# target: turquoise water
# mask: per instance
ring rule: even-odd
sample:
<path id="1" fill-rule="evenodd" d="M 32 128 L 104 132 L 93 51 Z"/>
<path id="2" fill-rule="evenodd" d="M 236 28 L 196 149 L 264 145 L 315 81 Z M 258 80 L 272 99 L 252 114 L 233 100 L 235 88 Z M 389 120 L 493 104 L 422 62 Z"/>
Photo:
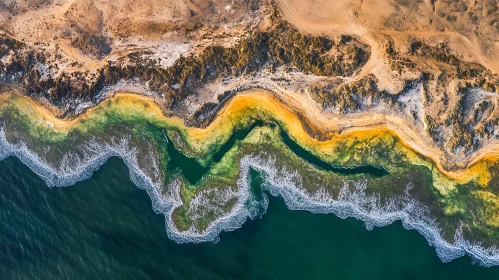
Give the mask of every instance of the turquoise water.
<path id="1" fill-rule="evenodd" d="M 417 232 L 405 230 L 400 223 L 367 231 L 362 222 L 352 219 L 343 220 L 332 215 L 319 215 L 306 212 L 288 210 L 280 198 L 271 198 L 268 211 L 262 218 L 245 223 L 242 228 L 222 235 L 219 243 L 177 244 L 168 239 L 165 230 L 164 217 L 153 212 L 149 197 L 128 179 L 128 170 L 121 160 L 113 157 L 89 179 L 67 188 L 50 188 L 35 174 L 15 158 L 8 158 L 0 163 L 0 279 L 499 279 L 499 267 L 486 268 L 473 265 L 467 256 L 445 264 L 438 259 L 434 251 Z"/>

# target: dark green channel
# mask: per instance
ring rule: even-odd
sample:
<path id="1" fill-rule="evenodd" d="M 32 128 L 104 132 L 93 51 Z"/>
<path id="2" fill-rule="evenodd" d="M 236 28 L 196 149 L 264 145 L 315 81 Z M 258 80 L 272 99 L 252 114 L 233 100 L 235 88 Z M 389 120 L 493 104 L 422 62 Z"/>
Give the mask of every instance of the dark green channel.
<path id="1" fill-rule="evenodd" d="M 188 157 L 183 153 L 177 150 L 170 139 L 168 139 L 167 147 L 167 151 L 173 160 L 169 162 L 167 171 L 171 173 L 177 171 L 181 171 L 185 178 L 192 184 L 197 184 L 202 177 L 208 172 L 212 164 L 220 161 L 223 157 L 234 145 L 238 141 L 240 141 L 247 137 L 250 132 L 257 127 L 263 125 L 263 122 L 257 121 L 248 128 L 236 130 L 227 141 L 220 148 L 213 156 L 209 164 L 206 166 L 201 165 L 196 159 Z"/>
<path id="2" fill-rule="evenodd" d="M 213 164 L 219 162 L 228 151 L 234 146 L 236 142 L 245 139 L 252 130 L 265 124 L 261 121 L 256 121 L 246 129 L 237 129 L 212 157 L 208 165 L 204 166 L 199 163 L 196 159 L 187 156 L 176 148 L 170 138 L 165 144 L 167 147 L 167 151 L 173 160 L 168 163 L 168 173 L 173 173 L 176 171 L 181 171 L 185 178 L 193 185 L 197 184 L 200 180 L 209 170 Z M 292 150 L 295 154 L 317 167 L 325 170 L 334 172 L 345 175 L 353 175 L 362 174 L 377 177 L 388 175 L 388 172 L 384 169 L 369 165 L 346 168 L 337 167 L 322 160 L 302 147 L 297 143 L 291 139 L 287 133 L 281 130 L 280 134 L 285 145 Z M 269 127 L 274 127 L 277 125 L 270 123 Z"/>
<path id="3" fill-rule="evenodd" d="M 281 136 L 285 144 L 297 155 L 311 164 L 321 169 L 345 175 L 352 175 L 363 174 L 378 177 L 384 176 L 390 174 L 385 169 L 377 167 L 370 165 L 366 165 L 358 166 L 350 168 L 346 168 L 338 167 L 324 161 L 292 140 L 287 133 L 281 132 Z"/>

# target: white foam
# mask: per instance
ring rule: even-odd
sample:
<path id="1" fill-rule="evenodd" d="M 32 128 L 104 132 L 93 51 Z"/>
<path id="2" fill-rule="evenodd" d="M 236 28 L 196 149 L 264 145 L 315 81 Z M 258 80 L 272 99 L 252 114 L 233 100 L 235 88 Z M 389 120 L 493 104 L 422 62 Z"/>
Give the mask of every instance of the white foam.
<path id="1" fill-rule="evenodd" d="M 444 263 L 468 254 L 479 264 L 485 266 L 492 266 L 499 265 L 499 251 L 496 247 L 485 248 L 478 244 L 473 244 L 464 239 L 462 235 L 462 227 L 456 230 L 455 240 L 453 244 L 443 239 L 437 223 L 430 217 L 426 207 L 410 197 L 408 191 L 411 186 L 407 186 L 404 196 L 394 196 L 386 204 L 381 204 L 379 196 L 373 195 L 369 196 L 365 194 L 366 185 L 365 181 L 346 182 L 337 199 L 333 199 L 323 188 L 313 194 L 307 192 L 301 184 L 301 178 L 294 172 L 289 173 L 285 170 L 276 170 L 274 161 L 262 161 L 261 156 L 253 157 L 246 160 L 251 162 L 251 167 L 265 174 L 267 184 L 266 188 L 273 195 L 282 197 L 290 210 L 305 210 L 315 213 L 332 213 L 341 218 L 352 217 L 364 221 L 367 229 L 389 225 L 397 220 L 401 220 L 404 228 L 416 230 L 425 237 L 430 245 L 435 248 L 438 256 Z M 354 185 L 354 190 L 350 191 L 348 187 L 350 183 Z"/>
<path id="2" fill-rule="evenodd" d="M 137 150 L 131 146 L 129 138 L 115 139 L 108 144 L 90 140 L 84 150 L 86 156 L 82 157 L 74 153 L 67 153 L 57 168 L 28 149 L 24 143 L 11 144 L 7 141 L 4 128 L 0 127 L 0 160 L 10 156 L 16 156 L 43 179 L 50 186 L 64 187 L 90 177 L 90 175 L 111 157 L 120 157 L 129 168 L 131 181 L 142 189 L 146 190 L 153 202 L 154 210 L 165 215 L 166 232 L 170 238 L 179 243 L 218 241 L 218 235 L 223 231 L 231 231 L 241 227 L 248 218 L 253 219 L 260 214 L 258 209 L 267 209 L 269 199 L 265 196 L 263 202 L 258 202 L 251 193 L 249 172 L 252 168 L 263 174 L 266 183 L 263 188 L 275 196 L 281 195 L 290 210 L 307 210 L 314 213 L 332 213 L 342 218 L 352 217 L 364 221 L 367 229 L 384 226 L 400 219 L 405 229 L 415 229 L 426 238 L 429 244 L 434 247 L 441 260 L 447 262 L 467 254 L 471 256 L 479 265 L 488 266 L 499 265 L 499 251 L 496 247 L 486 248 L 478 244 L 473 244 L 464 239 L 461 228 L 457 228 L 454 244 L 443 239 L 437 223 L 430 216 L 426 207 L 410 197 L 408 190 L 412 186 L 408 185 L 405 194 L 392 197 L 385 203 L 381 203 L 379 196 L 365 194 L 366 181 L 346 181 L 337 198 L 333 198 L 326 189 L 320 188 L 314 193 L 308 192 L 303 186 L 301 176 L 295 171 L 289 170 L 285 167 L 277 168 L 276 160 L 261 153 L 242 157 L 240 164 L 241 169 L 236 188 L 227 187 L 226 191 L 215 194 L 221 199 L 221 204 L 237 196 L 237 202 L 230 213 L 216 212 L 222 216 L 210 224 L 206 230 L 198 231 L 192 227 L 186 231 L 177 231 L 172 219 L 172 212 L 183 203 L 180 196 L 181 179 L 177 178 L 168 185 L 167 191 L 163 193 L 161 176 L 153 176 L 161 179 L 153 179 L 140 169 L 137 160 Z M 203 198 L 203 192 L 199 192 L 189 207 L 193 212 L 200 207 L 208 207 L 206 198 Z M 152 167 L 153 172 L 159 172 L 158 166 Z"/>

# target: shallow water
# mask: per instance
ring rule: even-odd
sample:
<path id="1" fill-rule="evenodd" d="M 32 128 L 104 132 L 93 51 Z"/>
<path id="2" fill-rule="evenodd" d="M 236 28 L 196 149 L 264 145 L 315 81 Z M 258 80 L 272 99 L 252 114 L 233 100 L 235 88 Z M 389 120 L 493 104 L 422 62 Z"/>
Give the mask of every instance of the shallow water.
<path id="1" fill-rule="evenodd" d="M 269 210 L 262 218 L 245 223 L 241 229 L 221 235 L 220 243 L 177 244 L 167 238 L 163 216 L 154 213 L 150 199 L 145 192 L 135 187 L 128 177 L 128 170 L 121 160 L 113 157 L 89 179 L 67 188 L 48 188 L 43 181 L 16 158 L 8 158 L 0 163 L 0 279 L 163 279 L 471 279 L 498 279 L 499 267 L 486 268 L 473 265 L 467 256 L 446 264 L 441 262 L 423 237 L 415 231 L 406 231 L 399 222 L 389 226 L 367 231 L 362 222 L 352 219 L 343 220 L 332 215 L 320 215 L 302 211 L 289 211 L 280 198 L 270 198 Z"/>

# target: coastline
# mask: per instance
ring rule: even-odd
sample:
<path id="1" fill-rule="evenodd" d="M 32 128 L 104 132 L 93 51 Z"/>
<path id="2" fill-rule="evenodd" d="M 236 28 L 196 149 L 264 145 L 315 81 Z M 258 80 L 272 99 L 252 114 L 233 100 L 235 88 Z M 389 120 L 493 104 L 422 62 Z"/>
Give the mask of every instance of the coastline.
<path id="1" fill-rule="evenodd" d="M 248 174 L 250 169 L 259 170 L 267 180 L 268 185 L 264 189 L 274 195 L 283 196 L 290 209 L 300 209 L 318 213 L 333 213 L 340 217 L 354 217 L 364 221 L 368 229 L 393 223 L 397 220 L 402 220 L 406 228 L 418 230 L 428 241 L 430 245 L 436 247 L 438 256 L 445 262 L 468 253 L 481 264 L 486 266 L 499 265 L 499 253 L 493 248 L 485 248 L 463 238 L 458 227 L 454 243 L 450 243 L 442 237 L 442 232 L 429 215 L 427 207 L 409 197 L 389 196 L 390 200 L 396 198 L 400 205 L 391 204 L 379 206 L 379 198 L 365 193 L 362 179 L 354 182 L 355 192 L 341 189 L 339 198 L 335 198 L 321 189 L 314 193 L 306 189 L 299 174 L 285 166 L 278 167 L 276 160 L 263 154 L 243 155 L 237 167 L 237 190 L 231 194 L 237 199 L 230 211 L 218 217 L 204 229 L 200 231 L 196 229 L 179 230 L 173 219 L 174 211 L 186 203 L 180 189 L 182 182 L 175 180 L 169 183 L 167 192 L 162 191 L 160 182 L 152 180 L 139 164 L 138 157 L 139 153 L 125 137 L 112 145 L 92 143 L 93 156 L 77 164 L 76 169 L 66 168 L 59 170 L 52 167 L 35 153 L 31 152 L 24 143 L 9 144 L 4 135 L 0 138 L 3 151 L 0 157 L 16 156 L 41 177 L 51 186 L 69 186 L 78 181 L 91 177 L 92 173 L 111 157 L 120 157 L 129 168 L 132 181 L 140 188 L 146 190 L 153 201 L 154 208 L 165 215 L 167 234 L 178 243 L 216 241 L 220 232 L 233 230 L 242 226 L 245 221 L 257 217 L 255 201 L 249 189 Z M 276 122 L 298 143 L 323 158 L 335 152 L 335 143 L 350 139 L 371 141 L 373 137 L 382 138 L 386 135 L 397 137 L 398 130 L 390 130 L 394 125 L 374 123 L 370 125 L 366 124 L 368 119 L 362 119 L 358 122 L 365 125 L 360 127 L 353 126 L 325 141 L 320 141 L 311 137 L 303 127 L 299 117 L 291 107 L 282 103 L 270 92 L 259 90 L 249 90 L 238 94 L 226 103 L 212 123 L 206 128 L 184 127 L 181 119 L 166 117 L 152 98 L 134 94 L 118 93 L 73 120 L 61 120 L 49 109 L 34 102 L 23 96 L 0 97 L 2 101 L 11 100 L 13 106 L 23 104 L 31 107 L 22 109 L 35 114 L 28 116 L 34 119 L 38 116 L 44 120 L 54 132 L 65 133 L 73 129 L 84 126 L 88 120 L 96 121 L 97 117 L 102 111 L 119 109 L 131 115 L 154 122 L 159 121 L 182 127 L 186 134 L 186 143 L 199 152 L 217 141 L 225 142 L 235 128 L 231 117 L 236 118 L 247 110 L 270 113 L 270 117 Z M 443 171 L 444 176 L 450 175 L 448 181 L 473 180 L 479 175 L 473 167 L 458 171 Z M 432 165 L 419 158 L 399 136 L 402 148 L 398 147 L 397 153 L 406 152 L 413 163 L 426 166 L 431 169 Z M 337 123 L 328 122 L 323 126 L 326 128 L 338 127 Z M 264 201 L 263 208 L 268 208 Z M 434 176 L 438 171 L 432 170 Z M 323 124 L 313 122 L 319 126 Z"/>
<path id="2" fill-rule="evenodd" d="M 397 238 L 403 234 L 378 234 L 395 247 L 402 243 L 426 251 L 425 259 L 441 264 L 466 256 L 474 265 L 499 268 L 499 68 L 498 27 L 499 9 L 496 3 L 434 2 L 276 0 L 223 2 L 206 1 L 126 2 L 64 1 L 36 3 L 15 1 L 0 11 L 0 56 L 0 163 L 6 163 L 0 181 L 6 187 L 0 198 L 5 204 L 5 253 L 27 264 L 26 253 L 39 251 L 45 256 L 32 258 L 50 273 L 52 269 L 42 263 L 48 256 L 60 273 L 54 254 L 31 241 L 24 228 L 30 217 L 49 223 L 54 234 L 35 232 L 56 241 L 59 235 L 77 243 L 79 251 L 70 246 L 52 246 L 69 252 L 65 261 L 74 267 L 97 267 L 94 261 L 99 259 L 92 242 L 122 248 L 141 243 L 121 257 L 144 251 L 146 257 L 183 264 L 173 250 L 166 250 L 166 259 L 157 254 L 161 243 L 215 243 L 196 246 L 185 267 L 204 269 L 217 267 L 230 268 L 223 262 L 199 255 L 205 245 L 216 247 L 216 255 L 251 270 L 251 261 L 240 254 L 233 258 L 219 252 L 222 234 L 245 226 L 253 240 L 233 243 L 248 246 L 244 251 L 258 259 L 278 259 L 257 249 L 256 243 L 273 252 L 278 242 L 259 242 L 247 221 L 261 219 L 278 196 L 283 210 L 296 210 L 358 220 L 357 230 L 370 230 L 395 223 L 418 233 L 419 244 Z M 371 237 L 360 238 L 349 232 L 319 239 L 302 232 L 291 238 L 294 229 L 282 230 L 264 229 L 290 244 L 302 246 L 306 255 L 313 251 L 303 240 L 312 239 L 322 251 L 335 251 L 339 258 L 321 257 L 327 267 L 344 266 L 345 250 L 352 254 L 350 278 L 383 276 L 383 270 L 403 255 L 413 267 L 416 249 L 401 249 L 389 258 L 391 248 Z M 129 212 L 116 207 L 140 197 L 142 205 L 159 215 L 161 238 L 130 234 L 133 227 L 152 233 L 147 222 L 130 214 L 140 208 L 131 205 Z M 309 226 L 306 222 L 308 218 L 284 224 L 323 233 L 328 219 Z M 79 203 L 80 198 L 62 195 L 64 188 L 92 184 L 98 190 L 73 188 L 90 203 Z M 356 249 L 373 244 L 378 258 L 369 260 Z M 286 257 L 279 262 L 264 261 L 291 275 L 290 263 Z M 81 222 L 78 213 L 97 209 L 95 202 L 105 206 L 101 211 L 88 211 L 90 219 Z M 105 226 L 93 226 L 93 222 L 113 211 L 119 214 L 104 221 Z M 31 194 L 58 193 L 52 204 Z M 149 273 L 155 261 L 146 260 L 139 272 Z M 358 262 L 366 262 L 371 274 L 361 274 Z M 139 261 L 138 257 L 122 269 L 125 273 Z M 11 222 L 15 238 L 22 235 L 21 242 L 9 236 Z M 22 211 L 19 215 L 8 209 L 9 204 Z M 346 238 L 352 238 L 356 247 L 346 246 Z M 191 265 L 194 259 L 202 259 L 205 265 Z M 83 231 L 93 238 L 77 238 Z M 419 267 L 422 275 L 432 270 Z M 126 184 L 134 192 L 123 192 Z M 75 252 L 83 252 L 90 257 L 84 258 Z M 65 227 L 76 233 L 66 235 Z M 70 225 L 76 221 L 80 230 Z M 463 277 L 456 269 L 451 273 Z"/>
<path id="3" fill-rule="evenodd" d="M 222 106 L 211 123 L 205 128 L 189 127 L 185 126 L 184 121 L 176 116 L 167 117 L 164 112 L 151 97 L 134 93 L 118 92 L 105 99 L 96 106 L 90 108 L 72 120 L 58 119 L 56 109 L 48 107 L 42 103 L 35 101 L 31 98 L 14 93 L 0 93 L 0 101 L 8 102 L 9 96 L 15 96 L 23 102 L 28 102 L 29 109 L 34 111 L 37 115 L 51 126 L 56 131 L 67 131 L 79 125 L 107 102 L 123 102 L 134 105 L 138 101 L 142 107 L 146 108 L 149 115 L 177 126 L 182 126 L 187 129 L 191 140 L 198 143 L 206 141 L 210 138 L 216 138 L 228 130 L 227 125 L 228 119 L 232 115 L 249 108 L 258 108 L 272 113 L 274 118 L 278 120 L 285 128 L 291 137 L 307 149 L 317 153 L 330 154 L 333 143 L 346 138 L 361 138 L 367 135 L 388 133 L 399 139 L 403 145 L 416 154 L 432 161 L 441 173 L 453 180 L 464 183 L 475 178 L 483 185 L 491 179 L 487 174 L 487 161 L 493 162 L 499 159 L 499 144 L 485 147 L 474 153 L 466 160 L 448 168 L 448 160 L 445 154 L 431 143 L 423 138 L 421 134 L 411 128 L 402 118 L 378 114 L 365 113 L 352 116 L 321 117 L 320 111 L 309 106 L 299 108 L 298 101 L 292 100 L 280 101 L 271 91 L 262 89 L 250 89 L 239 92 Z M 312 138 L 303 127 L 303 122 L 298 116 L 296 112 L 300 112 L 305 117 L 307 122 L 312 123 L 324 135 L 332 135 L 323 141 Z"/>

